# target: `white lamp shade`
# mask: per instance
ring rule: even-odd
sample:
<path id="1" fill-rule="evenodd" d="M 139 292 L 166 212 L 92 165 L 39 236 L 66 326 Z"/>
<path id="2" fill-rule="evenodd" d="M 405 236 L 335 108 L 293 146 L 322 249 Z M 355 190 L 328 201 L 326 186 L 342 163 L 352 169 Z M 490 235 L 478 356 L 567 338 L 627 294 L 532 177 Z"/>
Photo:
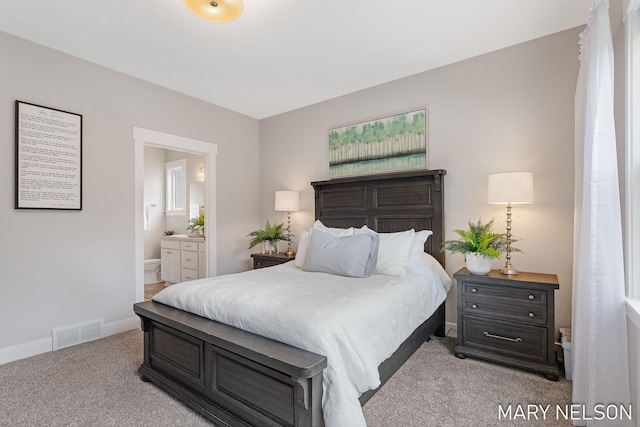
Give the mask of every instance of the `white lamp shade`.
<path id="1" fill-rule="evenodd" d="M 526 172 L 515 172 L 509 173 L 493 174 L 488 177 L 488 204 L 528 204 L 533 203 L 533 174 Z"/>
<path id="2" fill-rule="evenodd" d="M 276 191 L 275 196 L 275 211 L 295 211 L 299 210 L 299 193 L 294 191 Z"/>

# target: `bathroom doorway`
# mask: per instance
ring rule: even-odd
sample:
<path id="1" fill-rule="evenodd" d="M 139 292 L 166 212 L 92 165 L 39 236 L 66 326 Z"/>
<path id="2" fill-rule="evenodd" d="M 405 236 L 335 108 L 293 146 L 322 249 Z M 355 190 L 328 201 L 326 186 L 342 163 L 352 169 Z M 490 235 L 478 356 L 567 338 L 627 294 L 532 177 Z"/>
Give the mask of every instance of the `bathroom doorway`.
<path id="1" fill-rule="evenodd" d="M 164 280 L 182 281 L 181 277 L 175 278 L 175 273 L 182 275 L 182 269 L 172 272 L 171 266 L 175 251 L 168 248 L 178 243 L 174 238 L 190 236 L 200 237 L 199 218 L 206 219 L 204 215 L 205 205 L 205 155 L 144 145 L 144 289 L 145 301 L 163 289 Z M 204 246 L 201 253 L 192 262 L 189 269 L 185 271 L 184 276 L 198 277 L 206 277 L 206 262 L 200 262 L 200 258 L 206 256 Z M 191 243 L 202 240 L 190 238 Z"/>
<path id="2" fill-rule="evenodd" d="M 217 149 L 217 145 L 209 142 L 195 140 L 165 133 L 134 127 L 133 134 L 135 149 L 135 267 L 136 274 L 135 285 L 135 294 L 136 302 L 144 301 L 144 261 L 146 257 L 145 244 L 145 217 L 151 210 L 156 209 L 156 214 L 165 211 L 164 201 L 161 205 L 152 201 L 145 201 L 145 148 L 152 148 L 156 154 L 165 150 L 167 159 L 174 159 L 180 157 L 187 157 L 191 159 L 201 159 L 203 166 L 198 165 L 195 172 L 191 168 L 191 174 L 185 177 L 190 182 L 203 182 L 204 201 L 201 210 L 206 219 L 206 225 L 204 231 L 204 238 L 207 250 L 205 259 L 207 275 L 211 277 L 216 275 L 216 221 L 215 214 L 216 188 L 215 177 Z M 165 229 L 173 227 L 169 222 L 161 224 Z M 180 226 L 185 221 L 182 217 L 175 225 Z M 190 215 L 188 206 L 186 215 Z M 147 206 L 155 203 L 155 207 Z"/>

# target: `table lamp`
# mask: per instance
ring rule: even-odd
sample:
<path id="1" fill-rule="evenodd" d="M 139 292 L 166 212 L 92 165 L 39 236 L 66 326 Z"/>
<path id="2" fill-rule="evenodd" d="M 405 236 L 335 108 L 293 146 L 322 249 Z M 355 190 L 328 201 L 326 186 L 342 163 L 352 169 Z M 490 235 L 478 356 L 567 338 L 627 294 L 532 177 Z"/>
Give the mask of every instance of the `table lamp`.
<path id="1" fill-rule="evenodd" d="M 499 272 L 509 275 L 518 274 L 518 271 L 512 267 L 511 262 L 511 229 L 512 231 L 511 222 L 511 209 L 513 204 L 529 204 L 533 202 L 533 174 L 526 172 L 512 172 L 510 173 L 491 174 L 488 179 L 488 204 L 507 204 L 507 212 L 506 223 L 507 221 L 506 234 L 507 242 L 505 266 Z"/>
<path id="2" fill-rule="evenodd" d="M 285 254 L 289 257 L 294 257 L 295 253 L 291 247 L 291 219 L 290 212 L 299 210 L 299 193 L 294 191 L 276 191 L 275 196 L 275 211 L 287 211 L 287 226 L 288 248 Z"/>

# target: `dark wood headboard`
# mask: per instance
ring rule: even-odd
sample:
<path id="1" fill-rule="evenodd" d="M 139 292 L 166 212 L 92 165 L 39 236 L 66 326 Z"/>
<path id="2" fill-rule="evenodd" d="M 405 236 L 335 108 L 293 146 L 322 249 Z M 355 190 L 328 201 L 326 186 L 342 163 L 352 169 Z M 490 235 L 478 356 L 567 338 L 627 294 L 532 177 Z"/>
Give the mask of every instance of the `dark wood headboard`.
<path id="1" fill-rule="evenodd" d="M 425 251 L 433 256 L 444 266 L 445 262 L 445 254 L 440 251 L 444 236 L 444 180 L 445 170 L 421 170 L 415 171 L 343 178 L 311 183 L 315 190 L 315 216 L 327 226 L 340 228 L 353 227 L 358 228 L 365 225 L 378 232 L 396 232 L 410 229 L 421 230 L 430 230 L 434 233 L 425 244 Z"/>

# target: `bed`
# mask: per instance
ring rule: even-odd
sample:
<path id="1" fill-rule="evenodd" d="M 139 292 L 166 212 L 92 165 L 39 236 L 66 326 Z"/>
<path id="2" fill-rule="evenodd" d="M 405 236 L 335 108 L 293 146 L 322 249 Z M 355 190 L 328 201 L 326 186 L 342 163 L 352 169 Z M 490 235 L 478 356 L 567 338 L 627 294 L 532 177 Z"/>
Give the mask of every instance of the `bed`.
<path id="1" fill-rule="evenodd" d="M 232 326 L 233 322 L 222 323 L 157 302 L 151 301 L 134 305 L 134 311 L 141 317 L 144 334 L 144 360 L 139 370 L 143 379 L 152 382 L 219 425 L 272 425 L 323 426 L 323 375 L 328 364 L 326 353 L 311 351 Z M 425 242 L 424 249 L 437 262 L 444 265 L 444 258 L 439 249 L 443 238 L 443 178 L 446 172 L 441 170 L 416 171 L 314 182 L 316 218 L 326 226 L 335 228 L 368 227 L 380 233 L 393 233 L 411 229 L 432 231 L 433 235 Z M 444 335 L 444 302 L 440 302 L 433 311 L 378 367 L 379 387 L 362 393 L 356 403 L 363 405 L 430 335 Z M 269 268 L 271 276 L 299 274 L 291 264 Z M 261 280 L 257 272 L 247 272 L 253 282 Z M 235 280 L 234 274 L 221 280 Z M 296 297 L 298 301 L 305 302 L 304 298 Z M 325 273 L 305 273 L 321 275 Z"/>

